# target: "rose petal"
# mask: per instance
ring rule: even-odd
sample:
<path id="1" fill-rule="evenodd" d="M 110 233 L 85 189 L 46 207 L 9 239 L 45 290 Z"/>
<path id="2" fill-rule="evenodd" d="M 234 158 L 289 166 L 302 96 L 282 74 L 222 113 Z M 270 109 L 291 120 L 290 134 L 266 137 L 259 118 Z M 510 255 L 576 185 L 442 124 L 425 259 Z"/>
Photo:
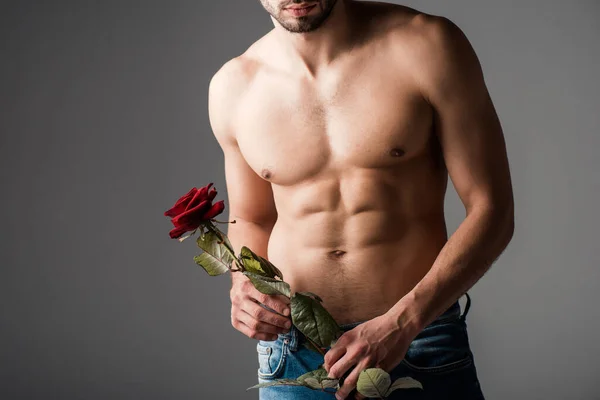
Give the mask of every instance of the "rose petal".
<path id="1" fill-rule="evenodd" d="M 204 220 L 203 215 L 210 209 L 211 205 L 210 201 L 205 200 L 198 204 L 197 206 L 178 215 L 173 218 L 172 221 L 176 226 L 187 225 L 194 225 L 199 226 L 202 222 Z"/>
<path id="2" fill-rule="evenodd" d="M 203 199 L 206 198 L 207 195 L 210 188 L 213 184 L 214 183 L 209 183 L 209 184 L 203 187 L 199 190 L 201 193 Z"/>
<path id="3" fill-rule="evenodd" d="M 174 228 L 171 232 L 179 233 L 181 232 L 192 231 L 198 228 L 200 225 L 201 220 L 188 220 L 190 221 L 183 220 L 175 221 L 175 219 L 170 220 L 173 222 Z"/>
<path id="4" fill-rule="evenodd" d="M 207 198 L 208 200 L 212 201 L 215 197 L 217 195 L 217 191 L 214 188 L 208 193 Z"/>
<path id="5" fill-rule="evenodd" d="M 184 227 L 176 227 L 169 232 L 169 235 L 172 239 L 176 239 L 180 237 L 185 233 L 189 230 L 188 229 Z"/>
<path id="6" fill-rule="evenodd" d="M 205 187 L 201 189 L 200 189 L 192 199 L 187 205 L 185 211 L 187 211 L 193 208 L 194 208 L 203 201 L 206 200 L 212 201 L 212 198 L 214 198 L 214 195 L 209 194 L 207 188 L 208 186 L 212 185 L 212 183 Z"/>
<path id="7" fill-rule="evenodd" d="M 194 196 L 198 190 L 195 186 L 190 191 L 179 199 L 177 201 L 172 208 L 164 212 L 164 216 L 173 217 L 184 212 L 189 202 Z"/>
<path id="8" fill-rule="evenodd" d="M 200 218 L 190 218 L 189 215 L 184 215 L 182 219 L 181 216 L 184 214 L 180 214 L 180 215 L 175 217 L 171 219 L 171 221 L 176 228 L 190 228 L 195 229 L 201 223 L 202 219 Z"/>
<path id="9" fill-rule="evenodd" d="M 203 201 L 206 200 L 206 194 L 204 193 L 202 189 L 199 189 L 193 197 L 187 204 L 185 211 L 195 207 Z"/>
<path id="10" fill-rule="evenodd" d="M 221 200 L 217 202 L 203 215 L 203 219 L 207 220 L 212 218 L 221 213 L 224 209 L 224 200 Z"/>

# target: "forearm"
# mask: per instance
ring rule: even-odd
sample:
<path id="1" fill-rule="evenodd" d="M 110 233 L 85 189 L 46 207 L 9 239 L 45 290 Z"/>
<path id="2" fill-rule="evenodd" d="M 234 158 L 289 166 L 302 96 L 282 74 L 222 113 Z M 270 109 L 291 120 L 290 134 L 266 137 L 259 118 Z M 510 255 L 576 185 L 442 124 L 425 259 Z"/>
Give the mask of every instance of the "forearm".
<path id="1" fill-rule="evenodd" d="M 513 225 L 513 212 L 499 211 L 484 207 L 471 211 L 441 250 L 432 267 L 418 284 L 389 310 L 388 314 L 398 322 L 399 326 L 412 330 L 416 335 L 446 310 L 481 278 L 506 247 L 512 237 Z"/>
<path id="2" fill-rule="evenodd" d="M 254 222 L 236 216 L 232 216 L 229 221 L 235 220 L 235 223 L 231 223 L 228 225 L 227 236 L 233 247 L 235 254 L 239 254 L 243 245 L 249 248 L 255 253 L 267 259 L 268 259 L 267 254 L 268 243 L 273 226 L 273 224 L 268 222 Z"/>

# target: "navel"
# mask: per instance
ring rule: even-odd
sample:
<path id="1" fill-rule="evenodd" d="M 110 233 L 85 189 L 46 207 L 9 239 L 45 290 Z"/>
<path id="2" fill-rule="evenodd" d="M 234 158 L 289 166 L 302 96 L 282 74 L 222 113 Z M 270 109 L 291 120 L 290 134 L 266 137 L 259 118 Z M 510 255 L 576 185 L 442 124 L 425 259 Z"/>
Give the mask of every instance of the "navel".
<path id="1" fill-rule="evenodd" d="M 329 257 L 335 259 L 339 259 L 343 257 L 346 252 L 347 251 L 339 250 L 340 249 L 331 251 L 328 253 Z"/>
<path id="2" fill-rule="evenodd" d="M 404 155 L 405 153 L 405 151 L 401 148 L 392 148 L 389 153 L 392 157 L 400 157 Z"/>

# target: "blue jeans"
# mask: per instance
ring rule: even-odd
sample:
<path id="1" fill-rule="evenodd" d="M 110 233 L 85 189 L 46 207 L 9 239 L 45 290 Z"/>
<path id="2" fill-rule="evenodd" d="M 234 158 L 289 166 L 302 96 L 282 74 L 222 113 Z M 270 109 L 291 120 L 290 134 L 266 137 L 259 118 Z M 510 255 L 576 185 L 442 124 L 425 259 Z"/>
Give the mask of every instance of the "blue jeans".
<path id="1" fill-rule="evenodd" d="M 471 302 L 470 296 L 466 292 L 467 300 L 465 311 L 462 315 L 458 300 L 441 315 L 421 331 L 411 343 L 403 360 L 389 372 L 393 381 L 400 377 L 409 376 L 417 380 L 423 385 L 423 389 L 416 388 L 395 390 L 387 399 L 394 400 L 484 400 L 477 375 L 472 352 L 469 345 L 466 323 L 466 318 Z M 267 382 L 274 379 L 289 378 L 294 379 L 307 372 L 316 369 L 324 360 L 322 355 L 303 346 L 304 336 L 293 326 L 289 332 L 278 335 L 278 339 L 271 341 L 260 340 L 257 344 L 259 366 L 258 373 L 258 382 Z M 327 392 L 315 390 L 300 386 L 273 386 L 259 389 L 259 400 L 284 400 L 288 399 L 327 400 L 334 399 L 335 388 Z M 366 321 L 362 321 L 349 324 L 341 325 L 342 330 L 347 331 Z M 355 390 L 346 398 L 353 399 Z"/>

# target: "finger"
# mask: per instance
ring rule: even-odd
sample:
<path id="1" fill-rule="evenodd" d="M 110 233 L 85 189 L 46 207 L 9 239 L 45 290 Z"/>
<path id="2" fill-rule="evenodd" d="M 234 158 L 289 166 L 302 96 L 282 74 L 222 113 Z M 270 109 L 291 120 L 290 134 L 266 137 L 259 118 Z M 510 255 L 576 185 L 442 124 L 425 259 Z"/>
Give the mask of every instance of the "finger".
<path id="1" fill-rule="evenodd" d="M 331 349 L 327 351 L 324 357 L 324 361 L 323 366 L 324 369 L 329 372 L 331 367 L 346 353 L 347 349 L 346 347 L 341 345 L 339 344 L 334 345 Z"/>
<path id="2" fill-rule="evenodd" d="M 256 302 L 261 303 L 275 311 L 280 314 L 286 316 L 290 316 L 290 304 L 289 300 L 285 301 L 286 297 L 281 295 L 267 295 L 262 293 L 255 289 L 250 295 Z"/>
<path id="3" fill-rule="evenodd" d="M 360 374 L 363 370 L 367 368 L 367 363 L 364 359 L 358 363 L 354 369 L 351 372 L 344 380 L 343 384 L 340 388 L 336 393 L 336 399 L 345 399 L 356 387 L 357 382 Z"/>
<path id="4" fill-rule="evenodd" d="M 289 317 L 282 316 L 275 313 L 266 309 L 253 301 L 250 300 L 245 302 L 242 306 L 242 310 L 249 314 L 255 319 L 281 328 L 288 329 L 291 327 L 291 321 Z"/>
<path id="5" fill-rule="evenodd" d="M 328 377 L 338 379 L 344 375 L 351 367 L 357 364 L 356 356 L 349 354 L 347 351 L 346 354 L 330 366 L 328 373 Z"/>
<path id="6" fill-rule="evenodd" d="M 270 295 L 273 297 L 284 303 L 289 306 L 291 303 L 291 299 L 283 295 Z"/>
<path id="7" fill-rule="evenodd" d="M 242 309 L 237 316 L 238 320 L 242 322 L 247 326 L 257 332 L 260 332 L 274 334 L 285 333 L 287 330 L 283 328 L 266 323 L 258 320 L 244 311 Z"/>
<path id="8" fill-rule="evenodd" d="M 270 333 L 258 332 L 249 327 L 242 322 L 238 320 L 235 321 L 234 327 L 245 335 L 251 338 L 259 340 L 269 341 L 273 341 L 278 339 L 278 335 L 272 334 Z"/>
<path id="9" fill-rule="evenodd" d="M 239 289 L 238 290 L 256 301 L 264 304 L 276 311 L 284 315 L 290 315 L 290 300 L 287 296 L 281 295 L 267 295 L 259 291 L 250 280 L 250 279 L 242 274 L 239 274 L 242 276 L 236 281 L 236 285 Z"/>

